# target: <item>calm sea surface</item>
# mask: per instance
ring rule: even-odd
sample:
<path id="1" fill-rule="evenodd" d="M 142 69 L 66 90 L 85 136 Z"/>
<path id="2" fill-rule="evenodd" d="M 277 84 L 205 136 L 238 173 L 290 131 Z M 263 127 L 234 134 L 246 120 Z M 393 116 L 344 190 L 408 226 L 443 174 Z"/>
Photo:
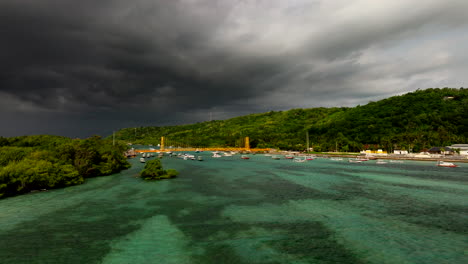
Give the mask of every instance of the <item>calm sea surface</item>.
<path id="1" fill-rule="evenodd" d="M 203 153 L 205 160 L 201 162 L 166 157 L 162 159 L 164 167 L 177 169 L 181 173 L 176 179 L 153 182 L 146 182 L 136 177 L 144 166 L 135 159 L 131 160 L 133 167 L 119 174 L 91 179 L 81 186 L 30 194 L 0 200 L 0 263 L 75 263 L 79 264 L 168 263 L 180 264 L 189 263 L 392 263 L 398 264 L 435 263 L 468 263 L 468 164 L 462 164 L 457 168 L 437 168 L 434 162 L 413 162 L 378 164 L 373 161 L 357 164 L 320 158 L 306 163 L 295 163 L 288 160 L 273 160 L 262 155 L 253 155 L 250 160 L 241 160 L 239 156 L 212 159 L 208 153 Z"/>

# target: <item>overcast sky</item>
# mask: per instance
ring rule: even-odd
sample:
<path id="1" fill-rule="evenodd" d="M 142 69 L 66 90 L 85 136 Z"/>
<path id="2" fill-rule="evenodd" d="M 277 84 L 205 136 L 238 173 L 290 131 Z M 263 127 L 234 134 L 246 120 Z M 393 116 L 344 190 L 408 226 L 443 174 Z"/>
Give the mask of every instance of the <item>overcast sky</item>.
<path id="1" fill-rule="evenodd" d="M 127 127 L 192 123 L 267 111 L 317 107 L 352 106 L 415 90 L 434 87 L 468 87 L 468 1 L 464 0 L 254 0 L 50 0 L 0 0 L 0 136 L 14 136 L 32 134 L 51 134 L 75 137 L 85 137 L 95 134 L 107 136 L 117 129 Z"/>

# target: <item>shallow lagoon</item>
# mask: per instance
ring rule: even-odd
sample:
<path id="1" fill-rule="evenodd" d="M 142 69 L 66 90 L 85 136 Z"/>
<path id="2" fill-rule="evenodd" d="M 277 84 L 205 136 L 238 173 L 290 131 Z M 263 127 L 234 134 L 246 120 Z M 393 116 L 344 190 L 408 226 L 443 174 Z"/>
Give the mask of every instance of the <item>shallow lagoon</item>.
<path id="1" fill-rule="evenodd" d="M 437 168 L 433 162 L 407 161 L 403 164 L 393 163 L 378 165 L 371 161 L 359 164 L 323 159 L 318 159 L 304 163 L 295 163 L 288 160 L 273 160 L 262 155 L 252 155 L 250 160 L 241 160 L 238 156 L 215 159 L 204 153 L 205 160 L 201 162 L 166 157 L 162 160 L 165 168 L 174 168 L 180 171 L 179 178 L 155 182 L 146 182 L 136 177 L 144 165 L 133 159 L 131 169 L 115 175 L 91 179 L 81 186 L 31 194 L 0 200 L 0 263 L 252 263 L 468 263 L 468 164 L 460 164 L 460 168 Z"/>

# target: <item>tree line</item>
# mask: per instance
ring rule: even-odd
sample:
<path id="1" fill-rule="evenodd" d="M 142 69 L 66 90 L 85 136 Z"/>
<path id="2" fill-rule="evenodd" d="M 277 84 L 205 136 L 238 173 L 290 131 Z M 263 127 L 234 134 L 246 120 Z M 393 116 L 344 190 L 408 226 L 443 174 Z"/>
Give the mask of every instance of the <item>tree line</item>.
<path id="1" fill-rule="evenodd" d="M 36 190 L 57 188 L 84 183 L 85 178 L 113 174 L 131 166 L 123 155 L 128 146 L 120 143 L 113 145 L 111 140 L 101 139 L 98 135 L 87 139 L 72 139 L 58 136 L 38 135 L 7 138 L 0 137 L 0 197 L 11 196 Z"/>

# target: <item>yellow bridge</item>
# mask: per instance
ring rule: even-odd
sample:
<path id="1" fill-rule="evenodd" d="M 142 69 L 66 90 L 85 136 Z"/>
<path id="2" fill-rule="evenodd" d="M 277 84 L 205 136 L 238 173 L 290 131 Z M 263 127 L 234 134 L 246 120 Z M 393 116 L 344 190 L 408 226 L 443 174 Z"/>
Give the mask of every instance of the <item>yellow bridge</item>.
<path id="1" fill-rule="evenodd" d="M 179 151 L 183 152 L 194 151 L 223 151 L 246 152 L 267 152 L 271 149 L 267 148 L 250 148 L 250 142 L 249 137 L 245 137 L 243 143 L 243 147 L 184 147 L 174 147 L 172 146 L 168 148 L 165 147 L 167 143 L 165 137 L 161 137 L 160 148 L 152 150 L 146 149 L 138 149 L 134 151 L 139 152 L 170 152 Z M 172 144 L 175 145 L 184 145 L 182 144 Z"/>

